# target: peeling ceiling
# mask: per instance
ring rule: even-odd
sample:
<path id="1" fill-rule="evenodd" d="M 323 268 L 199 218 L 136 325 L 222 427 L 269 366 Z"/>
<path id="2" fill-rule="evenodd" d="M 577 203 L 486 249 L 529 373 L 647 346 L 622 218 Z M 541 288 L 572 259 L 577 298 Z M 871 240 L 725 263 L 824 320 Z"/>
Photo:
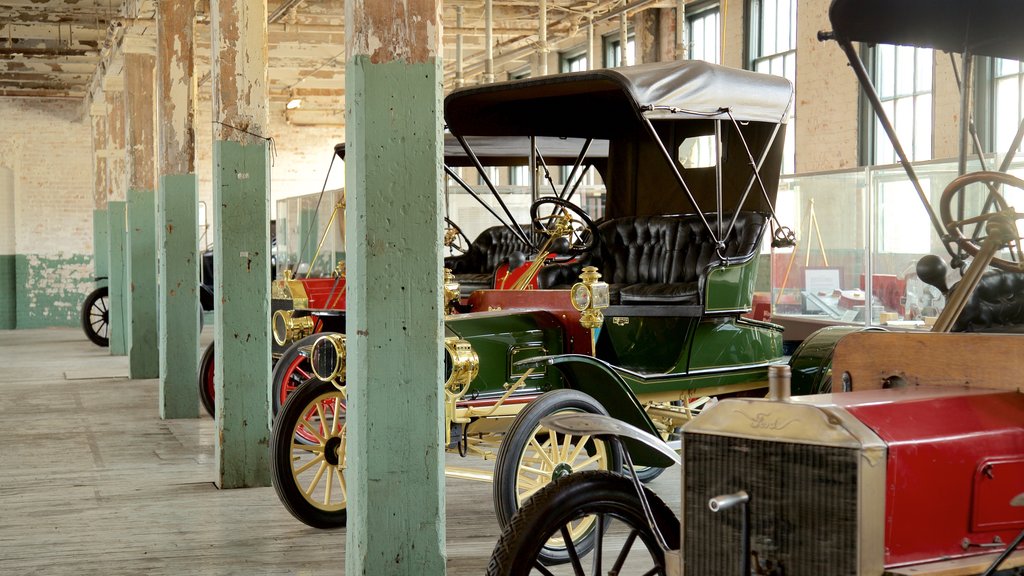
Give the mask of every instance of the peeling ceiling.
<path id="1" fill-rule="evenodd" d="M 110 68 L 125 29 L 154 31 L 153 0 L 0 0 L 0 97 L 56 97 L 84 99 L 105 67 Z M 286 0 L 269 4 L 269 69 L 271 102 L 281 105 L 295 99 L 303 99 L 307 110 L 320 101 L 331 108 L 344 93 L 344 0 Z M 539 0 L 492 0 L 493 63 L 495 72 L 523 68 L 539 50 Z M 455 0 L 443 2 L 446 87 L 454 85 L 458 67 L 455 62 L 457 40 L 461 38 L 464 79 L 471 83 L 480 81 L 486 64 L 485 0 Z M 626 8 L 626 0 L 547 0 L 547 42 L 552 46 L 571 38 L 584 42 L 588 19 L 607 24 L 617 22 L 616 15 L 628 9 L 676 6 L 676 0 L 632 0 Z M 198 0 L 197 65 L 201 95 L 209 90 L 209 0 Z"/>

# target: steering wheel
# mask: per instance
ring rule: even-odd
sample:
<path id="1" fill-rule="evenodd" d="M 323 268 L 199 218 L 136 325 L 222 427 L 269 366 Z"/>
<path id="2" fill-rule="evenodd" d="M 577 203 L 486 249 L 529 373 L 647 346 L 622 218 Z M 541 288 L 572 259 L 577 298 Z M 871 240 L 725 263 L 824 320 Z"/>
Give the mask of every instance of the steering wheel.
<path id="1" fill-rule="evenodd" d="M 953 180 L 944 190 L 940 200 L 940 212 L 943 225 L 960 247 L 971 256 L 977 256 L 980 251 L 984 236 L 977 236 L 973 231 L 982 226 L 996 213 L 1000 213 L 1013 223 L 1010 245 L 1014 245 L 1010 255 L 1016 260 L 1010 260 L 994 257 L 990 264 L 1006 271 L 1020 270 L 1024 259 L 1016 221 L 1024 218 L 1024 213 L 1016 212 L 997 190 L 1003 185 L 1010 186 L 1024 191 L 1024 180 L 1003 172 L 978 171 L 968 173 Z M 962 195 L 964 207 L 976 209 L 979 214 L 958 220 L 953 218 L 954 200 Z M 968 197 L 969 185 L 983 182 L 984 187 L 974 187 L 975 195 Z M 979 197 L 978 191 L 985 195 Z M 968 233 L 968 226 L 972 231 Z"/>
<path id="2" fill-rule="evenodd" d="M 555 197 L 542 197 L 533 203 L 530 208 L 531 221 L 535 230 L 551 238 L 564 238 L 568 239 L 569 247 L 564 252 L 569 255 L 578 255 L 590 251 L 597 245 L 597 230 L 596 226 L 589 216 L 578 206 L 568 201 Z M 551 205 L 550 214 L 541 216 L 542 208 Z"/>
<path id="3" fill-rule="evenodd" d="M 444 219 L 446 226 L 444 233 L 444 239 L 443 244 L 452 251 L 462 255 L 468 252 L 471 242 L 459 227 L 450 219 L 446 217 Z"/>

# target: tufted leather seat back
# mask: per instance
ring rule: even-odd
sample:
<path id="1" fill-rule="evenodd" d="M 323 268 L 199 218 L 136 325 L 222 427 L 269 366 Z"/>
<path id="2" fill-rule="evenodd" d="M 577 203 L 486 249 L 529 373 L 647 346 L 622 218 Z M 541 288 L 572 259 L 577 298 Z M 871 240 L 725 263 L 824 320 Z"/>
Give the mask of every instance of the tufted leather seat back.
<path id="1" fill-rule="evenodd" d="M 696 282 L 709 264 L 718 258 L 714 244 L 706 227 L 697 214 L 685 216 L 648 216 L 619 218 L 604 222 L 598 227 L 601 240 L 595 260 L 608 284 L 647 284 Z M 765 220 L 759 213 L 742 212 L 732 233 L 726 240 L 726 247 L 723 255 L 730 258 L 749 254 L 756 248 Z M 707 219 L 715 226 L 710 214 Z"/>
<path id="2" fill-rule="evenodd" d="M 701 277 L 710 265 L 721 260 L 710 234 L 698 214 L 680 216 L 649 216 L 623 217 L 605 221 L 598 225 L 599 241 L 593 252 L 575 263 L 545 267 L 538 276 L 540 286 L 549 288 L 570 285 L 577 281 L 583 265 L 598 265 L 603 280 L 609 284 L 612 304 L 701 304 Z M 741 212 L 732 231 L 725 240 L 725 247 L 720 256 L 729 259 L 749 256 L 757 250 L 766 221 L 764 216 L 755 212 Z M 712 225 L 716 226 L 715 214 L 705 216 Z M 731 213 L 723 216 L 726 228 L 731 218 Z"/>
<path id="3" fill-rule="evenodd" d="M 466 299 L 476 290 L 493 288 L 495 271 L 508 257 L 513 252 L 518 250 L 528 254 L 531 250 L 506 227 L 501 225 L 484 229 L 473 242 L 465 254 L 444 258 L 444 265 L 452 271 L 460 285 L 461 296 Z M 524 227 L 528 232 L 530 227 Z"/>
<path id="4" fill-rule="evenodd" d="M 951 331 L 958 332 L 988 332 L 1003 333 L 1008 332 L 1019 333 L 1024 332 L 1024 273 L 1020 272 L 990 271 L 983 275 L 976 289 L 970 297 Z"/>

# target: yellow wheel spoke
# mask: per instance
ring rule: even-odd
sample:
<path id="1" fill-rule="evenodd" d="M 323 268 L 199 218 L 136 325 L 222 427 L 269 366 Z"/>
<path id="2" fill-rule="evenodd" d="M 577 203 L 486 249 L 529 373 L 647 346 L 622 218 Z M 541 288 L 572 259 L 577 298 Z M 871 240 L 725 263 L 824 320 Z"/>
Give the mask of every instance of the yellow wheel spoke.
<path id="1" fill-rule="evenodd" d="M 324 448 L 323 445 L 311 445 L 293 442 L 292 447 L 293 450 L 300 450 L 315 453 L 323 453 Z"/>
<path id="2" fill-rule="evenodd" d="M 329 506 L 331 502 L 331 495 L 333 482 L 333 478 L 334 474 L 330 471 L 326 479 L 325 488 L 325 493 L 323 503 L 325 506 Z"/>
<path id="3" fill-rule="evenodd" d="M 551 474 L 551 470 L 541 469 L 523 465 L 519 466 L 519 474 L 521 478 L 525 474 L 533 474 L 539 477 L 543 477 L 547 476 Z"/>
<path id="4" fill-rule="evenodd" d="M 317 471 L 304 494 L 308 497 L 311 497 L 314 490 L 318 484 L 323 475 L 324 470 L 328 468 L 328 465 L 326 461 L 321 462 L 320 466 Z"/>
<path id="5" fill-rule="evenodd" d="M 314 465 L 324 460 L 324 454 L 319 454 L 314 458 L 309 461 L 298 468 L 294 469 L 294 474 L 298 475 L 304 472 L 310 468 Z"/>
<path id="6" fill-rule="evenodd" d="M 604 457 L 599 453 L 583 461 L 577 465 L 572 468 L 577 471 L 581 470 L 584 468 L 592 464 L 600 462 Z"/>
<path id="7" fill-rule="evenodd" d="M 346 483 L 344 477 L 340 468 L 336 468 L 335 471 L 337 475 L 342 493 L 342 501 L 345 502 L 347 501 L 347 488 Z"/>
<path id="8" fill-rule="evenodd" d="M 323 429 L 327 421 L 324 414 L 324 402 L 319 400 L 316 404 L 316 408 L 319 420 L 319 428 L 323 433 L 325 437 L 329 437 L 330 433 Z"/>
<path id="9" fill-rule="evenodd" d="M 312 434 L 316 437 L 321 444 L 325 443 L 325 438 L 320 434 L 318 429 L 314 428 L 312 423 L 307 420 L 308 419 L 302 418 L 298 423 L 296 429 L 296 433 L 298 433 L 298 426 L 304 427 Z"/>
<path id="10" fill-rule="evenodd" d="M 587 435 L 580 438 L 576 444 L 575 448 L 572 453 L 566 459 L 567 462 L 573 462 L 580 454 L 589 440 L 591 436 Z"/>
<path id="11" fill-rule="evenodd" d="M 549 466 L 554 467 L 555 463 L 546 452 L 545 448 L 537 441 L 535 436 L 531 438 L 529 444 L 535 447 L 537 453 Z"/>

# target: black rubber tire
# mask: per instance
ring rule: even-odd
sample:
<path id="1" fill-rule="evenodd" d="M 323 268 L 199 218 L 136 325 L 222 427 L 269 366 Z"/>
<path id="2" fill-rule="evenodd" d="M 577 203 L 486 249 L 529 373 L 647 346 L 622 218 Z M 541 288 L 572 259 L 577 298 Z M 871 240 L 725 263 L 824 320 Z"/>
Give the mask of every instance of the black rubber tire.
<path id="1" fill-rule="evenodd" d="M 537 562 L 543 562 L 542 551 L 547 540 L 570 520 L 590 514 L 601 514 L 624 523 L 638 531 L 637 540 L 645 546 L 650 554 L 650 568 L 661 567 L 657 574 L 666 574 L 664 553 L 645 516 L 635 488 L 628 477 L 606 471 L 584 471 L 564 477 L 544 487 L 527 501 L 504 530 L 492 553 L 486 572 L 487 576 L 522 576 L 530 574 Z M 669 546 L 678 546 L 680 542 L 680 523 L 671 510 L 656 494 L 644 487 L 645 496 L 658 529 Z M 635 566 L 627 572 L 633 574 L 647 573 L 638 571 Z M 583 562 L 575 570 L 581 574 L 591 572 L 581 570 Z M 636 551 L 640 547 L 634 541 L 631 551 Z"/>
<path id="2" fill-rule="evenodd" d="M 325 394 L 338 393 L 337 388 L 332 383 L 313 378 L 298 387 L 288 397 L 272 428 L 270 448 L 270 462 L 272 483 L 281 502 L 294 517 L 311 527 L 325 529 L 344 527 L 347 521 L 347 499 L 344 507 L 339 510 L 326 510 L 315 505 L 306 498 L 304 492 L 298 485 L 292 470 L 293 460 L 292 442 L 295 428 L 302 417 L 310 410 L 310 406 Z M 329 481 L 334 472 L 329 469 L 328 474 Z"/>
<path id="3" fill-rule="evenodd" d="M 215 399 L 212 378 L 212 369 L 214 361 L 214 351 L 215 343 L 211 342 L 204 351 L 201 357 L 197 377 L 199 395 L 202 405 L 206 411 L 211 417 L 215 417 Z"/>
<path id="4" fill-rule="evenodd" d="M 281 409 L 284 402 L 290 391 L 282 395 L 282 387 L 286 376 L 290 379 L 292 384 L 296 387 L 313 375 L 307 359 L 304 364 L 304 373 L 295 374 L 295 370 L 291 370 L 292 374 L 286 375 L 285 373 L 297 358 L 301 356 L 299 349 L 304 346 L 309 346 L 319 338 L 330 333 L 325 332 L 312 334 L 301 339 L 289 346 L 275 364 L 272 374 L 271 393 L 272 414 L 276 416 Z"/>
<path id="5" fill-rule="evenodd" d="M 109 288 L 105 286 L 93 290 L 86 298 L 82 307 L 80 317 L 82 329 L 89 340 L 100 347 L 109 347 L 109 330 L 110 326 L 109 309 Z"/>
<path id="6" fill-rule="evenodd" d="M 519 506 L 516 480 L 521 459 L 542 418 L 552 414 L 566 412 L 579 412 L 608 415 L 603 406 L 592 397 L 580 391 L 569 389 L 558 389 L 546 393 L 530 403 L 517 415 L 500 444 L 496 459 L 493 480 L 493 497 L 496 516 L 502 529 L 508 526 Z M 612 444 L 590 439 L 588 454 L 592 454 L 595 443 L 601 442 L 607 451 L 609 464 L 608 469 L 616 471 L 622 468 L 622 456 Z M 546 562 L 553 563 L 565 562 L 568 558 L 565 549 L 546 548 L 540 552 Z M 577 544 L 577 549 L 583 552 L 593 546 L 592 533 Z"/>
<path id="7" fill-rule="evenodd" d="M 644 466 L 636 466 L 635 469 L 636 474 L 639 480 L 645 484 L 652 481 L 661 475 L 665 470 L 664 468 Z"/>

